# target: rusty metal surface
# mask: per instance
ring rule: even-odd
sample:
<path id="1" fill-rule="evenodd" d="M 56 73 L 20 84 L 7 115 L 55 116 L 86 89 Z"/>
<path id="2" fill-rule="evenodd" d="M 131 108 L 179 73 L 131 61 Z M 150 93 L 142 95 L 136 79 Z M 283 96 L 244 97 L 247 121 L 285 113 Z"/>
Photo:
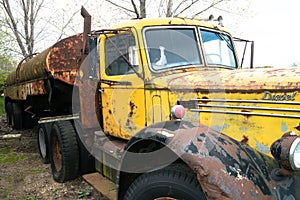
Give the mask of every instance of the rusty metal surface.
<path id="1" fill-rule="evenodd" d="M 43 81 L 52 78 L 59 80 L 70 85 L 74 84 L 80 66 L 82 55 L 81 51 L 83 47 L 83 39 L 82 34 L 78 34 L 67 38 L 60 41 L 56 43 L 56 44 L 30 59 L 26 62 L 19 65 L 16 71 L 13 72 L 8 76 L 7 81 L 8 86 L 5 91 L 6 96 L 12 99 L 19 100 L 26 100 L 28 96 L 33 96 L 37 95 L 48 94 Z"/>
<path id="2" fill-rule="evenodd" d="M 258 91 L 265 90 L 284 90 L 282 89 L 290 90 L 295 89 L 300 87 L 300 69 L 298 68 L 274 69 L 276 68 L 266 69 L 254 69 L 232 70 L 215 70 L 207 68 L 198 68 L 196 69 L 187 69 L 184 71 L 176 73 L 172 72 L 168 73 L 168 72 L 158 75 L 159 77 L 149 80 L 147 84 L 160 84 L 171 89 L 206 90 L 218 90 L 222 89 L 226 90 L 249 91 L 254 90 Z"/>
<path id="3" fill-rule="evenodd" d="M 251 148 L 205 126 L 189 122 L 173 121 L 153 125 L 143 130 L 128 143 L 127 149 L 137 141 L 143 139 L 152 139 L 164 144 L 184 160 L 195 172 L 203 190 L 209 199 L 274 199 L 297 198 L 295 190 L 299 183 L 295 177 L 289 177 L 279 182 L 272 180 L 270 174 L 272 170 L 279 167 L 275 160 L 258 152 Z"/>
<path id="4" fill-rule="evenodd" d="M 18 66 L 18 68 L 9 75 L 7 79 L 7 85 L 15 85 L 17 84 L 31 81 L 32 82 L 38 79 L 43 79 L 47 78 L 47 74 L 45 70 L 46 64 L 46 58 L 49 52 L 49 48 L 41 53 L 37 56 Z"/>
<path id="5" fill-rule="evenodd" d="M 34 81 L 27 83 L 16 85 L 12 85 L 8 86 L 5 90 L 5 95 L 10 98 L 16 100 L 26 100 L 26 99 L 28 95 L 32 96 L 41 95 L 47 94 L 46 88 L 45 88 L 43 80 L 36 80 L 38 81 Z"/>
<path id="6" fill-rule="evenodd" d="M 107 198 L 113 200 L 117 199 L 116 196 L 116 188 L 114 183 L 109 181 L 104 177 L 98 173 L 92 173 L 94 174 L 89 174 L 83 175 L 84 180 L 85 180 L 89 183 L 97 190 L 103 195 Z"/>
<path id="7" fill-rule="evenodd" d="M 47 60 L 48 64 L 46 70 L 51 73 L 52 76 L 56 79 L 58 79 L 69 84 L 74 84 L 75 78 L 76 78 L 81 61 L 81 50 L 83 47 L 83 36 L 80 34 L 78 34 L 65 39 L 57 43 L 52 47 L 50 51 Z"/>
<path id="8" fill-rule="evenodd" d="M 10 85 L 27 82 L 30 82 L 39 79 L 45 79 L 51 77 L 58 79 L 69 84 L 73 84 L 79 68 L 80 66 L 81 50 L 83 47 L 83 39 L 82 35 L 78 34 L 67 38 L 60 41 L 51 47 L 24 63 L 19 66 L 17 71 L 12 72 L 9 76 L 7 80 L 7 84 Z"/>

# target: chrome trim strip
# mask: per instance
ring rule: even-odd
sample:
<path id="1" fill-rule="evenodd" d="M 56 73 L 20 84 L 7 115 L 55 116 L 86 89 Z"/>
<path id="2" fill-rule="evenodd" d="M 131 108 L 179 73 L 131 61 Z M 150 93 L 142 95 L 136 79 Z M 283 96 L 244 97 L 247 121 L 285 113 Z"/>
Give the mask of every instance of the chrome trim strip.
<path id="1" fill-rule="evenodd" d="M 256 103 L 275 104 L 279 104 L 296 105 L 300 105 L 300 102 L 286 101 L 278 101 L 262 100 L 240 100 L 224 99 L 190 99 L 193 101 L 211 102 L 231 103 Z"/>
<path id="2" fill-rule="evenodd" d="M 202 112 L 211 113 L 228 114 L 235 114 L 244 115 L 251 116 L 249 115 L 257 116 L 274 117 L 291 118 L 300 119 L 300 116 L 294 115 L 277 114 L 262 113 L 252 112 L 242 112 L 232 111 L 216 110 L 210 110 L 194 109 L 190 109 L 190 111 L 195 112 Z"/>
<path id="3" fill-rule="evenodd" d="M 237 109 L 243 109 L 260 110 L 277 111 L 295 112 L 300 112 L 300 109 L 281 108 L 277 108 L 263 107 L 246 106 L 239 106 L 223 105 L 216 105 L 200 104 L 196 104 L 200 107 L 218 108 L 222 108 Z"/>
<path id="4" fill-rule="evenodd" d="M 80 119 L 80 118 L 79 114 L 75 114 L 73 115 L 66 115 L 62 116 L 48 117 L 40 118 L 38 122 L 40 124 L 52 122 L 63 121 L 69 120 Z"/>

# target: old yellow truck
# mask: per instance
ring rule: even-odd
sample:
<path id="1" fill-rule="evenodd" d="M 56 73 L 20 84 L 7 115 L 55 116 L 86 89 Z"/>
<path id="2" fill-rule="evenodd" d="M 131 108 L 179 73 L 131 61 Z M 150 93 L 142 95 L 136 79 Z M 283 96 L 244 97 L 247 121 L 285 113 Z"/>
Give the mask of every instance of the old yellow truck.
<path id="1" fill-rule="evenodd" d="M 44 163 L 50 163 L 54 179 L 58 182 L 64 182 L 80 175 L 111 199 L 150 199 L 299 199 L 300 140 L 298 136 L 300 112 L 300 68 L 282 69 L 240 69 L 232 36 L 221 26 L 210 21 L 177 17 L 154 19 L 134 19 L 106 29 L 91 32 L 90 15 L 83 7 L 82 12 L 84 19 L 84 32 L 60 41 L 41 53 L 21 62 L 15 71 L 8 78 L 5 93 L 5 106 L 9 125 L 16 129 L 29 128 L 38 123 L 38 142 L 40 155 Z"/>

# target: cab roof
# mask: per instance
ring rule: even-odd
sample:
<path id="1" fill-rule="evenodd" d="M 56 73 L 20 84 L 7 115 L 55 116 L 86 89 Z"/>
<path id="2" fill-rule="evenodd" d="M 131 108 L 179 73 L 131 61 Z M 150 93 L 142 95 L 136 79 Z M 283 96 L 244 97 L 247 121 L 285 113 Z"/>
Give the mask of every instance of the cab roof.
<path id="1" fill-rule="evenodd" d="M 230 33 L 226 29 L 221 26 L 209 21 L 195 19 L 176 17 L 172 17 L 170 18 L 151 18 L 133 19 L 124 21 L 111 27 L 111 28 L 116 29 L 118 29 L 126 27 L 135 27 L 135 28 L 140 30 L 145 27 L 165 25 L 185 25 L 198 26 L 224 31 Z"/>

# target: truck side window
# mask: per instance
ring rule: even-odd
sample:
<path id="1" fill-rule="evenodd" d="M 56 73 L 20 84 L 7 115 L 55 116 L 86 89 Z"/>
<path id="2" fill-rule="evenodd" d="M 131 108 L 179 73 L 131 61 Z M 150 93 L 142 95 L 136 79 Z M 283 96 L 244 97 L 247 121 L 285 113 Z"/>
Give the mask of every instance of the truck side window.
<path id="1" fill-rule="evenodd" d="M 105 69 L 106 74 L 111 76 L 118 75 L 132 74 L 134 72 L 131 69 L 130 65 L 136 64 L 134 63 L 129 63 L 132 59 L 132 55 L 130 55 L 132 51 L 130 51 L 135 44 L 134 36 L 126 31 L 126 33 L 120 34 L 107 38 L 105 42 L 105 51 L 106 67 L 106 71 Z"/>

